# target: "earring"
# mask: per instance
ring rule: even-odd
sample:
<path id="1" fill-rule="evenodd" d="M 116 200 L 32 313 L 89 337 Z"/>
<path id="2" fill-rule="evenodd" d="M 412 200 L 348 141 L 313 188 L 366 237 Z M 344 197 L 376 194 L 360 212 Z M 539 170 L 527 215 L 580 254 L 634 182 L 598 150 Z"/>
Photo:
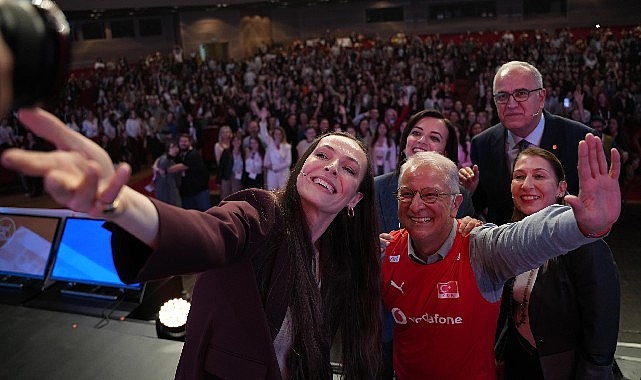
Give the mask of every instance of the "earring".
<path id="1" fill-rule="evenodd" d="M 347 209 L 347 214 L 348 218 L 353 218 L 354 216 L 354 210 L 352 206 L 348 206 Z"/>

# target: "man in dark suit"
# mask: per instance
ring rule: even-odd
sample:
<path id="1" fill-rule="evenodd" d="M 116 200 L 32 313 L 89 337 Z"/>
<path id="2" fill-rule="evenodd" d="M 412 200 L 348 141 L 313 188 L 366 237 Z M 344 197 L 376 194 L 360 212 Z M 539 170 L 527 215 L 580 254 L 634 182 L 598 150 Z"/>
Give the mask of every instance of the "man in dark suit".
<path id="1" fill-rule="evenodd" d="M 498 224 L 502 224 L 510 221 L 513 208 L 510 189 L 512 165 L 517 153 L 529 145 L 535 145 L 550 151 L 559 158 L 566 172 L 569 194 L 578 195 L 577 149 L 579 141 L 583 140 L 587 133 L 595 133 L 595 131 L 581 123 L 551 114 L 543 109 L 546 95 L 541 73 L 533 66 L 525 62 L 513 61 L 505 64 L 498 69 L 493 82 L 493 95 L 497 108 L 500 123 L 489 128 L 473 138 L 471 148 L 471 159 L 474 165 L 472 168 L 462 168 L 459 173 L 460 181 L 473 195 L 474 209 L 484 213 L 487 221 Z"/>

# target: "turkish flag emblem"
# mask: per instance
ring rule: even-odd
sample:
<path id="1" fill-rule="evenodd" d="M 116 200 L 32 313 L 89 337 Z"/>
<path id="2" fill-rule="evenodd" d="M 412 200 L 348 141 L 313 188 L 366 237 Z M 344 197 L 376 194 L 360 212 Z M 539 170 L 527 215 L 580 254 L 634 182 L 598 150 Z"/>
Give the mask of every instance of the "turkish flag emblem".
<path id="1" fill-rule="evenodd" d="M 457 281 L 449 281 L 447 282 L 441 282 L 437 283 L 437 293 L 439 299 L 454 298 L 459 298 L 458 284 Z"/>

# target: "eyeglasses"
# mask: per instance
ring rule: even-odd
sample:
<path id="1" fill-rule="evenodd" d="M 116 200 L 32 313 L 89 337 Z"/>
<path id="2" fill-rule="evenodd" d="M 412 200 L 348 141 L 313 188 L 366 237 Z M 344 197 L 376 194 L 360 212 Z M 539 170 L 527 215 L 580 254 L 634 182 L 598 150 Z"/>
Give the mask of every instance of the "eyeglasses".
<path id="1" fill-rule="evenodd" d="M 449 193 L 439 192 L 439 189 L 427 187 L 420 190 L 413 190 L 406 188 L 400 188 L 395 192 L 393 193 L 397 199 L 401 202 L 406 203 L 411 203 L 417 193 L 418 193 L 421 200 L 426 204 L 433 204 L 438 201 L 440 197 L 451 196 L 459 194 L 460 193 Z"/>
<path id="2" fill-rule="evenodd" d="M 525 89 L 518 89 L 511 93 L 509 92 L 499 92 L 493 95 L 495 103 L 499 104 L 503 104 L 509 101 L 510 96 L 514 97 L 515 101 L 520 102 L 524 102 L 528 100 L 531 93 L 533 92 L 542 90 L 542 87 L 531 90 Z"/>

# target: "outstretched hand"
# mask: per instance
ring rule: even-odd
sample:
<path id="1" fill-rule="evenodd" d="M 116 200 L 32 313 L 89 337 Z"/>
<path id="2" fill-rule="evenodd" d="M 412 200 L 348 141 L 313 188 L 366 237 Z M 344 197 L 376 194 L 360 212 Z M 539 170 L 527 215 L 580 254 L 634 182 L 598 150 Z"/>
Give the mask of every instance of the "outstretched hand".
<path id="1" fill-rule="evenodd" d="M 103 207 L 115 201 L 122 188 L 129 180 L 131 173 L 130 166 L 124 164 L 115 169 L 109 155 L 99 146 L 82 135 L 70 129 L 55 116 L 39 108 L 19 110 L 18 118 L 26 127 L 37 135 L 55 144 L 57 150 L 50 152 L 41 152 L 12 149 L 6 151 L 2 157 L 2 166 L 22 172 L 30 176 L 43 177 L 46 190 L 56 202 L 73 210 L 96 216 L 102 215 Z"/>
<path id="2" fill-rule="evenodd" d="M 608 230 L 618 218 L 621 210 L 621 195 L 618 180 L 621 166 L 619 152 L 615 149 L 611 149 L 611 166 L 608 171 L 607 163 L 601 139 L 591 134 L 587 134 L 584 141 L 579 142 L 578 156 L 579 196 L 567 195 L 564 199 L 573 209 L 577 223 L 585 233 L 600 233 Z"/>

